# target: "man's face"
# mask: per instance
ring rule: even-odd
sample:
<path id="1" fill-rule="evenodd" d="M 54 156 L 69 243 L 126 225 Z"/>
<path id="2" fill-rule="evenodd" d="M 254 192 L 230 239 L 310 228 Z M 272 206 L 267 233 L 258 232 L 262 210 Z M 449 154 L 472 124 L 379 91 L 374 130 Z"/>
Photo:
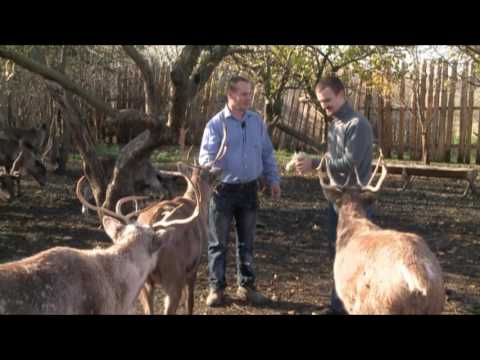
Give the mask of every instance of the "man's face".
<path id="1" fill-rule="evenodd" d="M 242 112 L 246 111 L 251 107 L 252 97 L 252 88 L 251 84 L 246 82 L 241 81 L 236 84 L 236 90 L 228 91 L 228 97 L 230 106 L 235 110 Z"/>
<path id="2" fill-rule="evenodd" d="M 326 87 L 321 90 L 317 90 L 316 93 L 318 99 L 322 107 L 325 111 L 328 116 L 332 116 L 341 108 L 345 101 L 344 92 L 340 91 L 337 95 L 330 87 Z"/>

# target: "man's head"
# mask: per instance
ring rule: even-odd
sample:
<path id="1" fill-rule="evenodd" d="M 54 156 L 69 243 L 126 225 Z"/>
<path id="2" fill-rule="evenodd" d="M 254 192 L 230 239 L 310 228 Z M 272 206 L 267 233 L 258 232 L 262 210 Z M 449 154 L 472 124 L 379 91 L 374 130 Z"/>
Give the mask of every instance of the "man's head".
<path id="1" fill-rule="evenodd" d="M 346 100 L 345 97 L 345 90 L 344 86 L 342 82 L 338 77 L 334 76 L 330 76 L 320 80 L 315 87 L 315 91 L 318 99 L 322 107 L 325 111 L 328 116 L 334 115 L 344 104 Z"/>
<path id="2" fill-rule="evenodd" d="M 250 108 L 252 100 L 252 86 L 251 82 L 247 79 L 240 76 L 236 76 L 231 78 L 228 84 L 227 96 L 228 100 L 228 105 L 231 110 L 242 112 L 246 112 Z"/>

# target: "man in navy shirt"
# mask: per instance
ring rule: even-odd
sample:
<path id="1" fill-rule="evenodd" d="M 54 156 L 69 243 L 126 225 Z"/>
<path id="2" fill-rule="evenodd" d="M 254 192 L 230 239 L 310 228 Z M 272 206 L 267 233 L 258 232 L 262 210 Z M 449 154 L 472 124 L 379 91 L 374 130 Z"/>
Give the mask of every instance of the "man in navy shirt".
<path id="1" fill-rule="evenodd" d="M 258 204 L 257 189 L 257 179 L 263 175 L 270 186 L 272 199 L 278 200 L 281 194 L 279 177 L 272 144 L 264 122 L 258 113 L 249 110 L 252 100 L 252 84 L 248 79 L 236 75 L 229 81 L 226 106 L 208 122 L 203 135 L 199 157 L 200 164 L 204 165 L 214 160 L 222 141 L 224 124 L 227 130 L 226 155 L 216 162 L 216 166 L 222 169 L 222 178 L 213 195 L 209 207 L 208 269 L 210 291 L 206 302 L 208 306 L 218 306 L 223 304 L 224 298 L 227 242 L 232 221 L 235 217 L 236 229 L 236 246 L 238 291 L 237 295 L 240 299 L 256 304 L 263 304 L 267 299 L 256 290 L 253 263 L 253 244 L 255 236 Z"/>
<path id="2" fill-rule="evenodd" d="M 329 76 L 319 81 L 315 89 L 318 100 L 328 116 L 332 117 L 329 127 L 327 145 L 327 150 L 331 157 L 328 164 L 329 168 L 334 179 L 338 184 L 344 184 L 356 165 L 361 183 L 366 184 L 371 176 L 371 168 L 373 152 L 373 132 L 369 121 L 361 114 L 355 111 L 346 99 L 344 86 L 340 79 L 334 76 Z M 337 209 L 333 203 L 329 203 L 327 210 L 327 236 L 329 241 L 335 249 L 338 218 Z M 297 160 L 295 166 L 297 171 L 301 174 L 307 173 L 318 167 L 321 159 L 312 159 L 307 157 Z M 331 302 L 331 314 L 344 314 L 345 310 L 343 304 L 339 298 L 334 287 L 332 291 Z M 367 216 L 370 220 L 374 218 L 372 208 L 367 208 Z M 350 185 L 354 185 L 357 181 L 353 175 L 350 179 Z"/>

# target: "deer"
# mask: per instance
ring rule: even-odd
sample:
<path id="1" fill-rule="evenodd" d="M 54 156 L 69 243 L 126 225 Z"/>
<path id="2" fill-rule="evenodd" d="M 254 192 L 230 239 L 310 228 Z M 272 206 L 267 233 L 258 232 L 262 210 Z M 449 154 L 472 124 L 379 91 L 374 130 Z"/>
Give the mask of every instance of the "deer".
<path id="1" fill-rule="evenodd" d="M 361 183 L 356 166 L 353 166 L 353 174 L 356 178 L 356 185 L 350 185 L 351 172 L 344 185 L 340 185 L 335 182 L 328 165 L 330 157 L 328 152 L 322 159 L 318 168 L 320 183 L 325 197 L 337 206 L 339 217 L 337 229 L 336 254 L 334 264 L 334 277 L 337 294 L 342 301 L 348 314 L 440 314 L 443 310 L 445 299 L 445 292 L 442 272 L 439 262 L 423 238 L 415 234 L 393 230 L 383 229 L 368 220 L 366 216 L 366 207 L 373 203 L 387 175 L 387 169 L 381 152 L 374 171 L 366 185 Z M 371 185 L 379 168 L 381 164 L 382 172 L 376 186 Z M 330 183 L 324 182 L 327 177 Z M 325 176 L 324 167 L 327 172 Z"/>
<path id="2" fill-rule="evenodd" d="M 290 161 L 286 164 L 285 169 L 288 174 L 294 170 L 295 163 L 299 160 L 304 159 L 307 157 L 306 153 L 302 152 L 295 152 L 293 156 L 291 157 Z"/>
<path id="3" fill-rule="evenodd" d="M 0 138 L 7 140 L 10 140 L 18 142 L 21 140 L 24 142 L 29 144 L 31 148 L 33 148 L 35 152 L 40 153 L 42 148 L 44 145 L 48 136 L 48 132 L 46 124 L 42 123 L 39 127 L 25 128 L 27 129 L 21 128 L 9 127 L 0 129 Z"/>
<path id="4" fill-rule="evenodd" d="M 0 169 L 0 200 L 8 202 L 20 194 L 20 173 L 12 169 L 11 173 L 7 171 L 6 167 L 2 166 Z M 19 157 L 23 156 L 22 152 Z"/>
<path id="5" fill-rule="evenodd" d="M 40 186 L 44 186 L 47 180 L 47 170 L 43 163 L 39 160 L 34 148 L 29 143 L 22 140 L 18 141 L 0 139 L 0 166 L 4 167 L 9 174 L 18 173 L 22 175 L 31 175 Z"/>
<path id="6" fill-rule="evenodd" d="M 181 211 L 183 204 L 177 207 L 163 218 L 150 226 L 140 224 L 105 208 L 100 208 L 90 204 L 83 198 L 81 188 L 86 177 L 81 177 L 77 184 L 76 193 L 80 201 L 92 209 L 102 213 L 102 223 L 105 231 L 114 244 L 105 249 L 80 250 L 68 247 L 54 247 L 22 260 L 12 262 L 0 265 L 0 314 L 129 314 L 134 310 L 138 294 L 151 271 L 157 266 L 158 254 L 175 234 L 177 229 L 187 226 L 199 215 L 199 206 L 195 207 L 189 216 L 179 219 L 170 219 L 177 211 Z M 199 196 L 195 190 L 194 195 Z"/>
<path id="7" fill-rule="evenodd" d="M 183 211 L 187 211 L 196 205 L 200 207 L 200 213 L 197 219 L 179 231 L 160 251 L 156 267 L 152 272 L 140 294 L 139 299 L 145 314 L 153 314 L 153 298 L 155 286 L 160 286 L 165 293 L 164 315 L 176 314 L 182 295 L 182 291 L 185 291 L 185 306 L 187 314 L 193 314 L 194 302 L 194 291 L 198 268 L 200 264 L 201 256 L 208 241 L 208 230 L 207 226 L 209 202 L 222 169 L 214 166 L 227 152 L 226 141 L 227 133 L 225 124 L 223 130 L 223 138 L 214 160 L 204 165 L 177 163 L 177 172 L 159 170 L 163 176 L 183 176 L 191 180 L 184 194 L 171 200 L 166 200 L 155 203 L 138 212 L 131 213 L 126 217 L 137 216 L 137 221 L 142 224 L 150 225 L 157 221 L 164 211 L 175 207 L 184 204 Z M 116 205 L 116 212 L 122 215 L 121 208 L 123 203 L 132 199 L 127 197 L 119 200 Z M 199 200 L 195 200 L 193 195 L 195 188 L 199 190 Z M 181 216 L 180 210 L 176 216 Z"/>
<path id="8" fill-rule="evenodd" d="M 148 190 L 157 193 L 163 194 L 163 197 L 170 198 L 172 193 L 171 186 L 157 171 L 149 160 L 143 160 L 135 165 L 135 168 L 131 169 L 131 173 L 133 177 L 134 192 L 137 194 L 145 192 Z M 112 178 L 116 160 L 115 156 L 101 156 L 99 159 L 103 166 L 106 174 L 110 179 Z M 93 198 L 92 190 L 90 186 L 83 187 L 83 195 L 87 200 L 91 202 Z M 89 212 L 87 207 L 83 204 L 82 209 L 82 214 L 88 216 Z M 84 175 L 89 176 L 88 171 L 84 171 Z M 136 202 L 136 210 L 138 210 L 138 205 Z"/>

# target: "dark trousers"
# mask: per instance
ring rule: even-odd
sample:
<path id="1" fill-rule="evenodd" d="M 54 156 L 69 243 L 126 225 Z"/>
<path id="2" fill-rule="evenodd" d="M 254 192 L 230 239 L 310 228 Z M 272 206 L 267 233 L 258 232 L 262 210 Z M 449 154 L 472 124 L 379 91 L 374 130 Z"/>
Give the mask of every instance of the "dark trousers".
<path id="1" fill-rule="evenodd" d="M 209 204 L 208 245 L 208 255 L 209 285 L 211 289 L 222 290 L 227 286 L 225 277 L 226 269 L 226 255 L 231 224 L 233 219 L 235 219 L 237 274 L 237 281 L 239 286 L 255 289 L 255 276 L 253 266 L 253 244 L 255 237 L 257 212 L 258 208 L 257 181 L 243 185 L 230 185 L 220 184 L 214 193 Z"/>
<path id="2" fill-rule="evenodd" d="M 338 220 L 338 215 L 332 203 L 329 203 L 327 210 L 327 237 L 329 242 L 329 246 L 335 257 L 337 228 Z M 335 286 L 335 282 L 331 294 L 331 308 L 334 312 L 339 313 L 346 313 L 344 306 L 337 294 Z M 373 221 L 374 215 L 372 209 L 368 207 L 367 212 L 367 218 L 371 221 Z"/>

